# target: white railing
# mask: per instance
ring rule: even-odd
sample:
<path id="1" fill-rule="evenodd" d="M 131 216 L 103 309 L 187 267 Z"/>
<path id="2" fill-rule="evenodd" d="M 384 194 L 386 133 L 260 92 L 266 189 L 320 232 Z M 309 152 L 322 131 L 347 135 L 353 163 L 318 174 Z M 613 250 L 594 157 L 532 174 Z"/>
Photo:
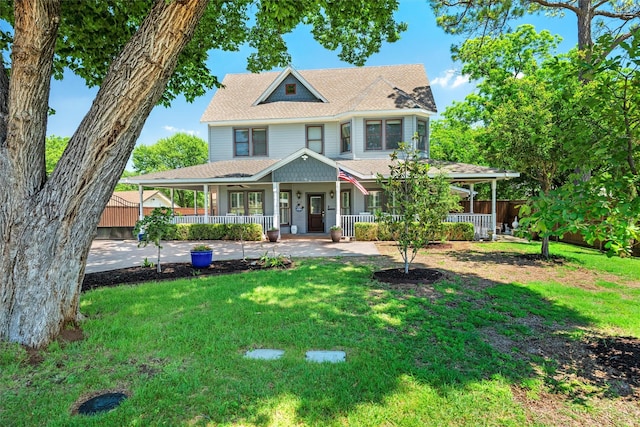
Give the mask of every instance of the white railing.
<path id="1" fill-rule="evenodd" d="M 489 236 L 488 232 L 492 229 L 492 215 L 488 214 L 449 214 L 444 222 L 468 222 L 473 224 L 476 238 L 487 239 Z M 361 214 L 359 215 L 342 215 L 341 218 L 343 232 L 343 236 L 348 237 L 355 237 L 355 223 L 360 222 L 365 222 L 370 223 L 375 222 L 375 216 L 371 214 Z M 400 219 L 397 214 L 395 219 Z"/>
<path id="2" fill-rule="evenodd" d="M 493 227 L 492 224 L 492 214 L 467 214 L 451 214 L 447 216 L 446 222 L 468 222 L 474 224 L 474 234 L 477 239 L 487 239 L 489 236 L 489 231 L 491 231 Z"/>
<path id="3" fill-rule="evenodd" d="M 202 215 L 179 215 L 181 216 L 174 216 L 173 223 L 178 224 L 203 224 L 207 223 L 212 224 L 235 224 L 256 223 L 261 225 L 264 234 L 269 229 L 273 227 L 273 216 L 256 215 L 250 216 L 238 216 L 234 215 L 222 216 L 208 216 L 206 217 Z"/>

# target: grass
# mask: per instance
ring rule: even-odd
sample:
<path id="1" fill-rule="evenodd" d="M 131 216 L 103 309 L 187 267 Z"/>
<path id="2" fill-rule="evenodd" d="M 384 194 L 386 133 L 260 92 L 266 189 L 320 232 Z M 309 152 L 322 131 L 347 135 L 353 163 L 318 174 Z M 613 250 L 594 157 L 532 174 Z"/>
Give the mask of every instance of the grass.
<path id="1" fill-rule="evenodd" d="M 501 351 L 484 342 L 482 331 L 493 330 L 516 343 L 537 333 L 519 320 L 536 315 L 559 333 L 569 335 L 585 327 L 613 330 L 625 335 L 639 336 L 640 300 L 638 290 L 615 281 L 603 281 L 599 291 L 584 291 L 559 283 L 496 283 L 492 286 L 473 288 L 460 277 L 433 285 L 439 298 L 431 299 L 392 290 L 370 280 L 373 267 L 342 261 L 304 260 L 291 270 L 268 271 L 94 290 L 82 295 L 85 340 L 64 345 L 53 343 L 43 355 L 45 360 L 37 367 L 26 363 L 27 354 L 19 346 L 0 343 L 0 425 L 22 426 L 183 425 L 227 425 L 272 426 L 307 425 L 398 426 L 533 425 L 524 408 L 514 401 L 511 386 L 519 385 L 535 396 L 549 383 L 554 361 L 528 362 L 508 351 Z M 81 398 L 102 389 L 125 389 L 132 395 L 117 410 L 91 417 L 71 415 L 71 407 Z M 636 263 L 607 267 L 590 254 L 554 245 L 552 252 L 559 250 L 572 256 L 574 268 L 600 269 L 637 281 L 640 277 Z M 304 361 L 306 350 L 345 350 L 348 362 L 340 364 L 318 364 Z M 261 361 L 242 358 L 245 351 L 257 348 L 285 349 L 282 360 Z M 533 246 L 508 245 L 500 248 L 511 251 L 534 250 Z M 572 392 L 576 386 L 564 384 Z"/>

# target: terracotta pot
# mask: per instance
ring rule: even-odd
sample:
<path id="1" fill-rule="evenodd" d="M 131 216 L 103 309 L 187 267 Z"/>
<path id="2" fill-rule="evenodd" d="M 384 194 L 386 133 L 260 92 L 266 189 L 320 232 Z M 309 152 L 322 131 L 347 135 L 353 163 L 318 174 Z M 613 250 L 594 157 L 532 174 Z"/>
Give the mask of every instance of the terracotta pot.
<path id="1" fill-rule="evenodd" d="M 330 230 L 330 232 L 331 238 L 333 242 L 340 242 L 342 235 L 342 230 Z"/>
<path id="2" fill-rule="evenodd" d="M 270 243 L 271 242 L 277 242 L 279 235 L 279 230 L 268 230 L 267 233 L 267 237 Z"/>

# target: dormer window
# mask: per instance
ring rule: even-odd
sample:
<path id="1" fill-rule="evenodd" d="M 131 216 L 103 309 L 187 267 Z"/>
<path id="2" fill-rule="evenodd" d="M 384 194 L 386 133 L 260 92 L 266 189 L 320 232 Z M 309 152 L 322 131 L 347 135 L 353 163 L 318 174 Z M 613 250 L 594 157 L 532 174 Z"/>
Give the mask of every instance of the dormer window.
<path id="1" fill-rule="evenodd" d="M 292 84 L 286 84 L 285 87 L 285 95 L 295 95 L 296 93 L 296 84 L 294 83 L 290 83 Z"/>

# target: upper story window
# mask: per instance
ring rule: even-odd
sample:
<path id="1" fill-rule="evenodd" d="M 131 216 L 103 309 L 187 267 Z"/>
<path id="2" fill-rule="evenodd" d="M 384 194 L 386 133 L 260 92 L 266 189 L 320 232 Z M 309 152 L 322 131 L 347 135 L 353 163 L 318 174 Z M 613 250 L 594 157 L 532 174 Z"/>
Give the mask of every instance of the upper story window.
<path id="1" fill-rule="evenodd" d="M 290 83 L 292 84 L 286 84 L 285 87 L 285 94 L 288 95 L 295 95 L 297 91 L 297 88 L 295 83 Z"/>
<path id="2" fill-rule="evenodd" d="M 348 122 L 347 123 L 343 123 L 341 126 L 341 152 L 350 152 L 351 150 L 351 124 L 352 123 Z"/>
<path id="3" fill-rule="evenodd" d="M 402 119 L 386 119 L 382 120 L 366 120 L 365 125 L 365 150 L 392 150 L 398 148 L 399 143 L 402 141 Z"/>
<path id="4" fill-rule="evenodd" d="M 317 125 L 319 126 L 314 125 L 312 126 L 310 125 L 306 127 L 306 133 L 307 147 L 311 150 L 321 154 L 323 153 L 323 125 Z"/>
<path id="5" fill-rule="evenodd" d="M 426 151 L 427 126 L 427 122 L 422 120 L 418 120 L 417 123 L 417 134 L 418 138 L 416 146 L 416 149 L 422 151 Z"/>
<path id="6" fill-rule="evenodd" d="M 243 156 L 267 156 L 267 128 L 246 128 L 244 129 L 234 129 L 234 155 L 238 157 Z"/>

